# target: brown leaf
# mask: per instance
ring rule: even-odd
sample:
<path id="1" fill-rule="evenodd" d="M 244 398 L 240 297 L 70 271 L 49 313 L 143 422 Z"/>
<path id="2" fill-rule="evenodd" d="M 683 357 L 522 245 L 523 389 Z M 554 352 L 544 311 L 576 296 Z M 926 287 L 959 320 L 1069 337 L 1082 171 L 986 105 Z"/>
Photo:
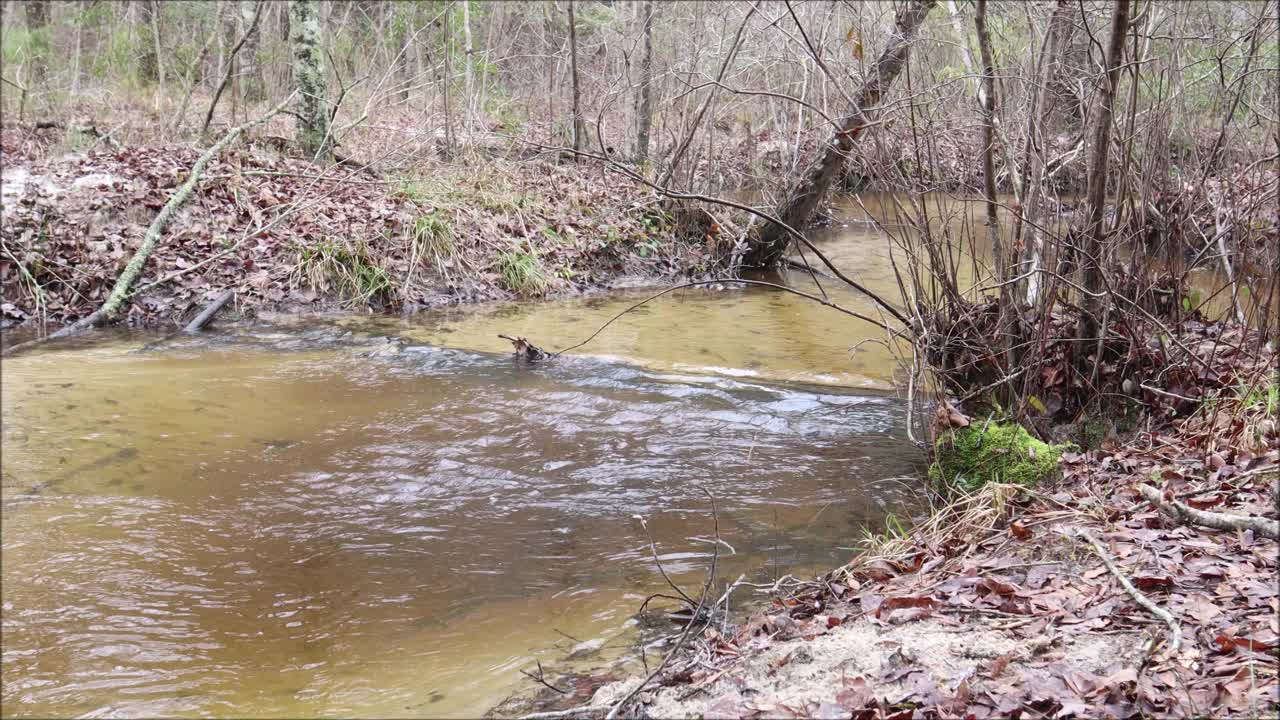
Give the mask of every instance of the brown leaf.
<path id="1" fill-rule="evenodd" d="M 1134 583 L 1139 589 L 1143 590 L 1166 589 L 1171 587 L 1175 584 L 1170 576 L 1134 576 Z"/>
<path id="2" fill-rule="evenodd" d="M 1186 612 L 1201 624 L 1206 625 L 1210 623 L 1222 613 L 1221 608 L 1217 605 L 1205 593 L 1193 593 L 1186 596 Z"/>
<path id="3" fill-rule="evenodd" d="M 856 709 L 874 703 L 874 694 L 864 677 L 860 676 L 844 679 L 844 688 L 837 693 L 835 698 L 836 702 L 843 706 Z"/>

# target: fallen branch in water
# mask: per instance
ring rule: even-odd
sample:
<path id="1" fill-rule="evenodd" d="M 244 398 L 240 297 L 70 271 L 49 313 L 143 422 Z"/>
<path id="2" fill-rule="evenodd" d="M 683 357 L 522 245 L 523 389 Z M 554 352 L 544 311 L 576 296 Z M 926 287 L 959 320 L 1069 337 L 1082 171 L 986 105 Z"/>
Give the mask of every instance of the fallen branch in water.
<path id="1" fill-rule="evenodd" d="M 614 720 L 625 706 L 630 702 L 651 683 L 682 650 L 692 636 L 694 628 L 698 626 L 707 605 L 717 566 L 719 551 L 718 541 L 713 547 L 713 553 L 700 598 L 688 623 L 677 640 L 675 645 L 658 666 L 624 697 L 615 704 L 606 716 L 605 720 Z M 716 541 L 720 540 L 717 509 L 714 496 L 703 487 L 703 492 L 707 495 L 711 503 Z M 705 627 L 705 622 L 699 627 Z"/>
<path id="2" fill-rule="evenodd" d="M 503 334 L 498 334 L 499 338 L 507 340 L 512 343 L 514 349 L 514 353 L 517 358 L 530 362 L 536 362 L 554 357 L 542 349 L 532 344 L 525 337 L 514 337 Z"/>
<path id="3" fill-rule="evenodd" d="M 1257 535 L 1280 540 L 1280 521 L 1270 520 L 1260 517 L 1211 512 L 1195 509 L 1177 500 L 1164 500 L 1161 491 L 1149 485 L 1139 484 L 1138 489 L 1145 499 L 1157 507 L 1176 515 L 1182 520 L 1191 524 L 1227 531 L 1251 530 Z"/>
<path id="4" fill-rule="evenodd" d="M 1169 628 L 1171 637 L 1169 647 L 1170 655 L 1176 657 L 1181 647 L 1181 629 L 1179 624 L 1172 614 L 1157 605 L 1138 589 L 1121 573 L 1100 541 L 1088 529 L 1079 529 L 1080 535 L 1086 539 L 1111 573 L 1118 581 L 1127 594 L 1140 606 L 1165 623 Z"/>
<path id="5" fill-rule="evenodd" d="M 228 289 L 221 294 L 216 298 L 197 316 L 184 328 L 183 333 L 195 333 L 199 332 L 211 321 L 214 316 L 234 295 L 234 290 Z"/>

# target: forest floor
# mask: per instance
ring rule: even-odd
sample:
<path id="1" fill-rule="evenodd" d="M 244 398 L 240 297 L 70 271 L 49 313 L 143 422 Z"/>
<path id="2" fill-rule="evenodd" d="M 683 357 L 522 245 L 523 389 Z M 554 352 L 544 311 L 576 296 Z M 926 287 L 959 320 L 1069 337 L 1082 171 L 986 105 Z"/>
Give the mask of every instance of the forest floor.
<path id="1" fill-rule="evenodd" d="M 235 289 L 235 311 L 245 317 L 264 310 L 370 309 L 402 312 L 470 301 L 567 295 L 588 292 L 623 277 L 655 278 L 706 271 L 711 256 L 703 242 L 679 242 L 653 196 L 593 162 L 559 164 L 546 160 L 515 161 L 489 158 L 471 165 L 422 162 L 410 172 L 382 173 L 339 165 L 325 169 L 282 155 L 267 137 L 234 146 L 211 163 L 192 198 L 172 219 L 129 304 L 128 323 L 155 326 L 187 318 L 226 289 Z M 151 221 L 200 154 L 192 145 L 107 146 L 88 137 L 77 153 L 60 148 L 63 131 L 9 126 L 0 131 L 3 208 L 0 328 L 34 321 L 56 327 L 91 313 L 104 299 Z"/>
<path id="2" fill-rule="evenodd" d="M 765 592 L 771 599 L 742 621 L 714 613 L 637 695 L 625 716 L 732 718 L 783 717 L 882 719 L 969 717 L 1275 717 L 1280 707 L 1280 548 L 1274 535 L 1280 525 L 1280 392 L 1273 375 L 1277 360 L 1275 349 L 1252 350 L 1251 334 L 1230 325 L 1190 322 L 1179 333 L 1219 388 L 1264 387 L 1248 395 L 1179 387 L 1181 398 L 1147 392 L 1141 428 L 1124 441 L 1111 434 L 1091 450 L 1064 452 L 1057 481 L 1031 489 L 990 483 L 976 493 L 940 504 L 908 530 L 897 525 L 847 565 L 814 580 L 785 577 Z M 540 702 L 506 703 L 495 714 L 521 715 L 578 706 L 574 716 L 599 717 L 635 689 L 658 663 L 652 657 L 642 673 L 632 664 L 631 676 L 604 685 L 598 674 L 548 679 L 576 691 L 563 697 L 544 690 Z M 1182 511 L 1254 518 L 1254 528 L 1215 529 Z M 739 587 L 734 606 L 750 605 L 750 587 Z M 716 598 L 729 583 L 721 578 L 709 596 Z"/>
<path id="3" fill-rule="evenodd" d="M 277 118 L 214 160 L 190 201 L 174 216 L 132 297 L 125 320 L 134 325 L 164 325 L 188 318 L 225 290 L 236 290 L 228 314 L 250 317 L 259 312 L 352 309 L 403 312 L 473 301 L 570 295 L 599 289 L 618 279 L 712 275 L 729 238 L 706 233 L 712 218 L 697 210 L 678 220 L 662 210 L 655 194 L 595 161 L 566 162 L 544 148 L 557 144 L 548 128 L 530 126 L 518 137 L 489 134 L 472 149 L 471 163 L 444 160 L 439 138 L 421 131 L 415 118 L 390 114 L 350 135 L 340 150 L 369 168 L 340 165 L 322 168 L 288 154 L 289 119 Z M 0 329 L 41 326 L 51 329 L 88 315 L 101 304 L 155 214 L 181 182 L 199 154 L 196 144 L 163 140 L 167 119 L 137 102 L 121 107 L 97 105 L 74 108 L 66 117 L 99 119 L 40 125 L 7 122 L 0 127 L 3 221 L 0 225 Z M 797 139 L 766 132 L 742 136 L 715 161 L 699 161 L 696 174 L 734 188 L 774 188 L 819 149 L 825 137 L 814 130 Z M 934 176 L 912 181 L 960 190 L 978 188 L 961 143 L 943 142 Z M 910 181 L 893 162 L 883 179 L 865 157 L 857 156 L 842 183 L 847 190 Z"/>

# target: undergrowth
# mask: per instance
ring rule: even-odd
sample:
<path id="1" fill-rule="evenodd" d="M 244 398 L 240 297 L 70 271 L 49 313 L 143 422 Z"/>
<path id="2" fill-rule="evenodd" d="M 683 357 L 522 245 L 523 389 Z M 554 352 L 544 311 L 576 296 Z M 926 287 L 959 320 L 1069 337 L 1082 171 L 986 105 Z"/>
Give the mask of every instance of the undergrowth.
<path id="1" fill-rule="evenodd" d="M 300 250 L 291 278 L 295 283 L 304 282 L 314 290 L 322 292 L 336 291 L 352 304 L 367 304 L 377 301 L 385 301 L 396 289 L 396 285 L 389 275 L 372 257 L 367 246 L 362 243 L 350 244 L 334 238 L 326 238 L 310 246 L 304 247 Z"/>
<path id="2" fill-rule="evenodd" d="M 549 281 L 541 260 L 536 251 L 515 248 L 499 254 L 496 259 L 501 284 L 512 292 L 521 295 L 538 295 L 544 293 L 549 286 Z"/>

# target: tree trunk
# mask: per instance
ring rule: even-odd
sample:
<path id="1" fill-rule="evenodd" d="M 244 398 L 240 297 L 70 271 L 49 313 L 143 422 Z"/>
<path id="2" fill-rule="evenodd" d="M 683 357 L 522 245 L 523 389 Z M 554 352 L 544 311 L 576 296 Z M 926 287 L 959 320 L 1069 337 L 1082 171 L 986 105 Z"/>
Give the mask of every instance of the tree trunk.
<path id="1" fill-rule="evenodd" d="M 260 41 L 260 28 L 258 4 L 262 0 L 240 0 L 238 6 L 240 22 L 245 39 L 239 55 L 241 62 L 241 87 L 243 100 L 247 106 L 262 102 L 266 96 L 264 79 L 258 56 Z"/>
<path id="2" fill-rule="evenodd" d="M 50 39 L 48 30 L 50 11 L 48 0 L 28 0 L 25 5 L 25 17 L 27 29 L 31 36 L 31 44 L 33 51 L 30 80 L 27 87 L 34 87 L 43 84 L 47 76 L 49 43 Z"/>
<path id="3" fill-rule="evenodd" d="M 1088 171 L 1087 214 L 1083 235 L 1084 242 L 1082 283 L 1085 293 L 1081 303 L 1084 311 L 1080 318 L 1077 337 L 1082 341 L 1094 340 L 1100 330 L 1098 320 L 1104 307 L 1106 298 L 1101 296 L 1103 289 L 1103 238 L 1105 231 L 1104 211 L 1107 189 L 1109 145 L 1114 103 L 1129 16 L 1129 0 L 1116 0 L 1109 42 L 1106 55 L 1104 84 L 1100 96 Z"/>
<path id="4" fill-rule="evenodd" d="M 315 162 L 326 163 L 332 159 L 332 139 L 330 135 L 327 95 L 327 78 L 321 47 L 322 26 L 313 0 L 290 0 L 290 39 L 293 73 L 299 96 L 295 111 L 297 115 L 297 139 L 301 147 Z"/>
<path id="5" fill-rule="evenodd" d="M 75 35 L 73 55 L 73 61 L 71 93 L 72 97 L 78 97 L 80 92 L 81 62 L 83 51 L 83 35 L 87 5 L 86 0 L 79 0 L 76 4 Z"/>
<path id="6" fill-rule="evenodd" d="M 790 227 L 803 230 L 843 169 L 847 156 L 861 132 L 870 122 L 873 111 L 907 61 L 910 46 L 917 31 L 937 0 L 914 0 L 898 11 L 895 20 L 896 31 L 878 60 L 869 77 L 854 97 L 850 114 L 841 120 L 841 128 L 828 142 L 825 149 L 799 180 L 775 215 Z M 766 267 L 774 264 L 783 256 L 790 239 L 785 229 L 773 223 L 756 224 L 743 263 L 746 267 Z"/>
<path id="7" fill-rule="evenodd" d="M 996 91 L 994 82 L 995 72 L 989 32 L 986 24 L 987 0 L 977 0 L 975 23 L 982 65 L 981 81 L 978 94 L 982 121 L 982 161 L 988 230 L 993 253 L 993 262 L 996 281 L 1000 285 L 999 302 L 998 336 L 996 340 L 996 351 L 1003 354 L 1015 341 L 1009 335 L 1009 325 L 1016 312 L 1012 287 L 1005 282 L 1009 277 L 1008 261 L 999 230 L 994 162 L 995 146 L 995 123 Z"/>
<path id="8" fill-rule="evenodd" d="M 233 104 L 232 117 L 234 123 L 235 113 L 235 100 L 238 93 L 238 85 L 233 82 L 234 76 L 235 62 L 238 55 L 247 45 L 248 40 L 252 37 L 256 36 L 257 28 L 260 22 L 263 6 L 256 3 L 253 7 L 253 14 L 248 20 L 239 37 L 232 46 L 225 61 L 225 70 L 220 83 L 215 91 L 201 129 L 201 135 L 207 132 L 222 94 L 229 84 L 232 84 L 232 96 Z M 229 27 L 234 27 L 238 24 L 234 16 L 229 23 Z M 230 6 L 231 11 L 238 16 L 238 10 L 237 6 Z"/>
<path id="9" fill-rule="evenodd" d="M 1039 295 L 1040 280 L 1038 271 L 1043 258 L 1043 236 L 1039 229 L 1040 206 L 1045 174 L 1047 125 L 1052 114 L 1055 96 L 1051 89 L 1051 80 L 1061 72 L 1063 48 L 1067 45 L 1072 28 L 1068 15 L 1070 7 L 1068 0 L 1059 0 L 1050 20 L 1038 80 L 1039 90 L 1029 113 L 1023 160 L 1021 213 L 1031 222 L 1024 224 L 1020 217 L 1015 218 L 1012 236 L 1014 247 L 1021 247 L 1019 273 L 1026 276 L 1026 280 L 1019 282 L 1016 289 L 1019 296 L 1025 295 L 1027 302 L 1035 303 Z M 1023 232 L 1029 224 L 1030 237 L 1023 242 Z"/>
<path id="10" fill-rule="evenodd" d="M 575 154 L 582 150 L 582 144 L 583 126 L 581 118 L 580 93 L 580 82 L 579 77 L 574 0 L 568 0 L 568 13 L 572 99 L 572 143 Z"/>
<path id="11" fill-rule="evenodd" d="M 967 75 L 971 77 L 978 75 L 969 45 L 965 37 L 962 18 L 956 0 L 947 0 L 947 8 L 953 28 L 957 36 L 957 42 L 961 51 L 961 58 Z M 980 75 L 978 82 L 970 84 L 976 89 L 980 105 L 985 105 L 985 99 L 982 94 L 986 91 Z"/>
<path id="12" fill-rule="evenodd" d="M 416 48 L 409 46 L 409 40 L 413 35 L 418 9 L 417 5 L 403 5 L 396 3 L 391 8 L 393 33 L 392 50 L 396 53 L 394 62 L 398 88 L 396 95 L 401 102 L 407 102 L 409 98 L 409 90 L 413 83 L 413 72 L 412 65 Z"/>
<path id="13" fill-rule="evenodd" d="M 473 111 L 474 93 L 473 44 L 469 8 L 470 0 L 462 0 L 462 13 L 464 49 L 464 75 L 463 124 L 469 143 L 473 130 L 474 109 Z"/>
<path id="14" fill-rule="evenodd" d="M 449 21 L 450 12 L 446 11 L 443 16 L 442 29 L 443 40 L 442 38 L 443 75 L 441 79 L 444 122 L 445 147 L 444 152 L 445 157 L 451 157 L 454 149 L 454 139 L 452 115 L 450 96 L 450 87 L 452 78 L 451 59 L 451 35 Z"/>
<path id="15" fill-rule="evenodd" d="M 155 84 L 158 80 L 158 58 L 155 44 L 142 43 L 143 47 L 138 59 L 139 76 L 142 81 L 149 84 Z M 134 6 L 141 10 L 142 16 L 141 27 L 150 31 L 154 26 L 154 15 L 157 9 L 153 0 L 142 0 Z"/>
<path id="16" fill-rule="evenodd" d="M 653 54 L 652 39 L 652 31 L 655 9 L 653 0 L 646 0 L 642 10 L 644 14 L 643 27 L 644 46 L 641 64 L 641 74 L 639 90 L 638 121 L 636 144 L 636 162 L 643 166 L 648 160 L 652 115 L 651 103 L 652 99 Z"/>
<path id="17" fill-rule="evenodd" d="M 158 0 L 151 0 L 149 4 L 151 6 L 150 19 L 155 57 L 155 69 L 158 92 L 156 96 L 156 104 L 158 108 L 160 99 L 165 96 L 165 73 L 163 58 L 160 25 L 162 7 Z"/>

